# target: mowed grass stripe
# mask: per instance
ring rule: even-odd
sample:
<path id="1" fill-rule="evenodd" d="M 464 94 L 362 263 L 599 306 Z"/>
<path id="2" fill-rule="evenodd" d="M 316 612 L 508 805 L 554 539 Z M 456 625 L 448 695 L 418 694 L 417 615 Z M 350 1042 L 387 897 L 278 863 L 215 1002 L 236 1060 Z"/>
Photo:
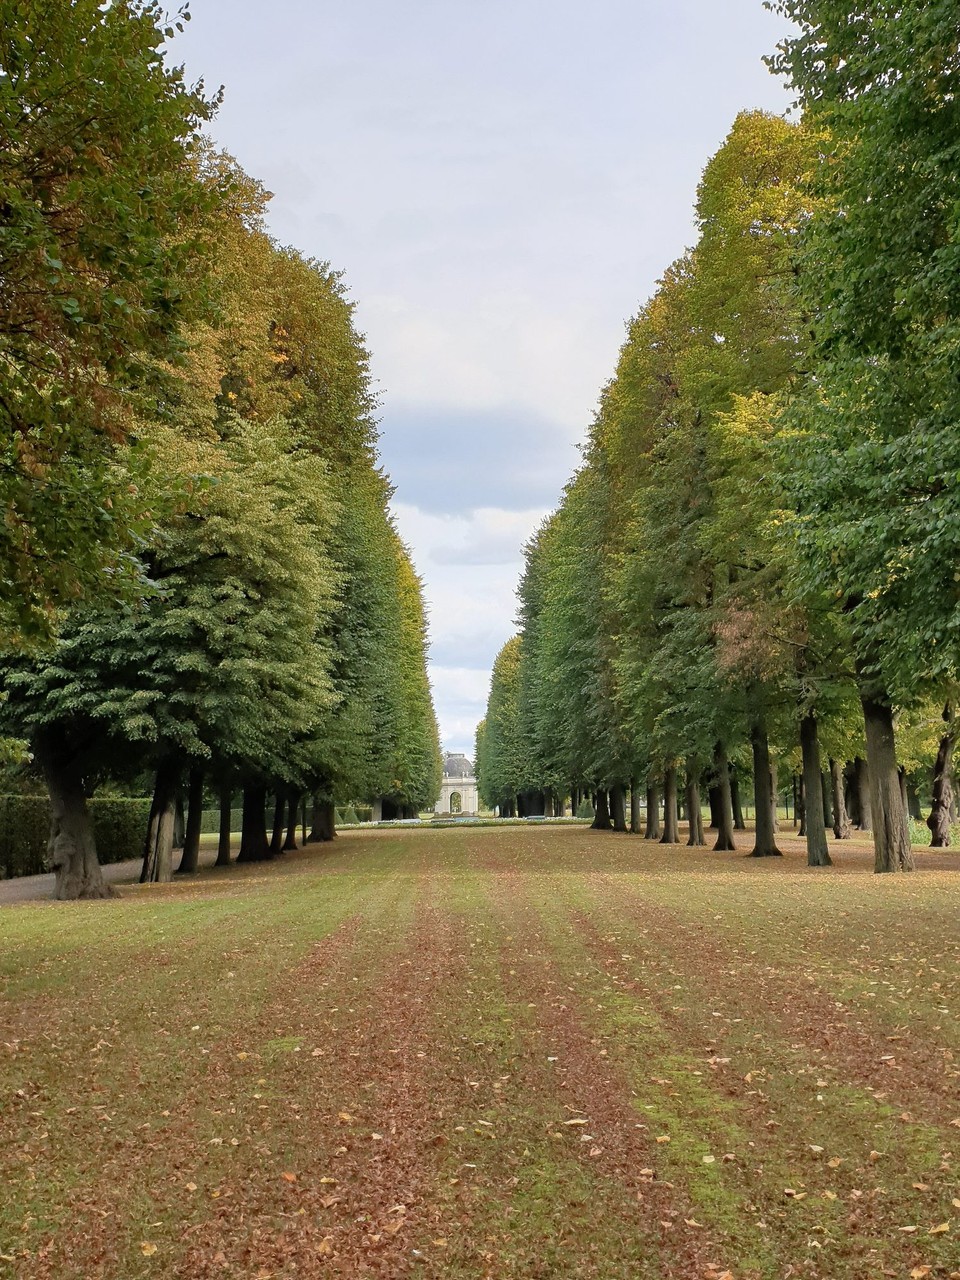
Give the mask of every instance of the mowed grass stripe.
<path id="1" fill-rule="evenodd" d="M 11 908 L 0 913 L 5 988 L 2 1075 L 5 1181 L 16 1189 L 0 1210 L 0 1275 L 76 1277 L 355 1275 L 675 1277 L 752 1276 L 868 1277 L 932 1266 L 931 1276 L 950 1276 L 956 1254 L 954 1131 L 918 1094 L 914 1120 L 902 1120 L 898 1088 L 913 1071 L 950 1089 L 950 1027 L 931 1018 L 957 979 L 955 950 L 932 947 L 958 883 L 942 871 L 890 882 L 879 894 L 867 867 L 820 880 L 789 862 L 767 867 L 580 829 L 519 828 L 353 834 L 272 865 L 160 889 L 131 890 L 120 903 Z M 887 954 L 942 970 L 920 980 L 922 1018 L 886 1021 L 910 995 L 898 978 L 872 998 L 871 962 Z M 846 1054 L 889 1047 L 895 1067 L 862 1062 L 853 1074 Z M 923 1028 L 925 1053 L 885 1037 Z M 855 976 L 842 1002 L 827 984 L 848 967 Z M 864 918 L 871 930 L 864 941 L 833 923 Z M 808 955 L 813 979 L 785 1004 Z M 915 944 L 895 910 L 900 883 Z M 822 998 L 828 1040 L 813 1021 Z M 812 919 L 802 922 L 808 884 Z"/>

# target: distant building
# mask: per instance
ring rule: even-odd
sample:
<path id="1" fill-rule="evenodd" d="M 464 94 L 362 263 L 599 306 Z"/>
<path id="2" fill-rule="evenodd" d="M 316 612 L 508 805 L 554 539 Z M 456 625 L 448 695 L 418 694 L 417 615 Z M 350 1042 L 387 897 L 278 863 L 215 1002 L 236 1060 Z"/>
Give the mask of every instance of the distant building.
<path id="1" fill-rule="evenodd" d="M 440 797 L 434 811 L 439 814 L 472 815 L 479 811 L 479 802 L 476 778 L 474 772 L 473 762 L 466 756 L 460 753 L 446 753 L 443 762 L 443 774 Z"/>

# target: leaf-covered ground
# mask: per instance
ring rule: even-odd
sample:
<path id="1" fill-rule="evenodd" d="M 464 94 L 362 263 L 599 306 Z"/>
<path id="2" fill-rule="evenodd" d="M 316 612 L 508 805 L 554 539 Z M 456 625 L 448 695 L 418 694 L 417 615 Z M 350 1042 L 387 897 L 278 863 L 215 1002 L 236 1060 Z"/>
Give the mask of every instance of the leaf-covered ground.
<path id="1" fill-rule="evenodd" d="M 759 862 L 568 827 L 353 832 L 265 867 L 207 873 L 193 883 L 128 889 L 115 903 L 16 905 L 0 910 L 0 1276 L 125 1280 L 344 1276 L 657 1278 L 960 1277 L 960 856 L 921 854 L 917 875 L 873 877 L 867 845 L 845 845 L 835 869 L 807 870 L 797 841 L 784 838 L 785 859 Z"/>

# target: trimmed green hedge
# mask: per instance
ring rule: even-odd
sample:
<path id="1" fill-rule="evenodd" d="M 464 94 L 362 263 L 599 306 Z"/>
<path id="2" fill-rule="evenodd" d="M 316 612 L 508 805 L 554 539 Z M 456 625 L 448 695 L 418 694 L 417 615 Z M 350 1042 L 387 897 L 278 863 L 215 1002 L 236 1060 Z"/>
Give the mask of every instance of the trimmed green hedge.
<path id="1" fill-rule="evenodd" d="M 39 874 L 48 870 L 46 859 L 50 817 L 48 799 L 44 796 L 0 795 L 0 878 Z M 93 820 L 99 860 L 103 864 L 139 857 L 142 851 L 151 804 L 149 798 L 93 798 L 89 803 Z"/>

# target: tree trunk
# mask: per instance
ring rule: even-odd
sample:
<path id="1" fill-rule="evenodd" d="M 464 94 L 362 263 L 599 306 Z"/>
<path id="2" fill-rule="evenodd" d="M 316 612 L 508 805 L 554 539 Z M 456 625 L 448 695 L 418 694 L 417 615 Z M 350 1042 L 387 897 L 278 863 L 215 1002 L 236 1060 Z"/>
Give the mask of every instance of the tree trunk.
<path id="1" fill-rule="evenodd" d="M 850 839 L 851 828 L 845 802 L 843 768 L 838 761 L 831 758 L 829 762 L 832 790 L 834 822 L 833 829 L 834 835 L 837 840 Z"/>
<path id="2" fill-rule="evenodd" d="M 776 845 L 773 826 L 772 785 L 768 738 L 765 726 L 760 719 L 753 723 L 751 730 L 751 743 L 753 755 L 756 823 L 755 845 L 749 856 L 757 857 L 782 856 Z M 810 795 L 806 796 L 806 803 L 810 806 Z M 812 824 L 808 821 L 808 830 Z"/>
<path id="3" fill-rule="evenodd" d="M 319 833 L 317 838 L 322 842 L 330 842 L 336 839 L 336 812 L 333 800 L 319 800 L 319 813 L 315 808 L 314 823 L 315 830 Z"/>
<path id="4" fill-rule="evenodd" d="M 267 836 L 265 811 L 266 801 L 266 786 L 259 783 L 245 785 L 243 789 L 243 804 L 241 842 L 237 861 L 243 863 L 267 860 L 271 855 Z"/>
<path id="5" fill-rule="evenodd" d="M 172 878 L 172 856 L 179 772 L 176 763 L 169 761 L 163 763 L 157 770 L 154 794 L 148 831 L 144 852 L 140 883 L 168 883 Z"/>
<path id="6" fill-rule="evenodd" d="M 278 786 L 275 796 L 273 819 L 271 837 L 269 848 L 271 856 L 277 856 L 282 852 L 284 836 L 284 822 L 287 808 L 285 789 Z"/>
<path id="7" fill-rule="evenodd" d="M 309 843 L 320 842 L 322 838 L 321 831 L 321 803 L 319 793 L 314 792 L 312 796 L 311 821 L 311 829 L 307 841 Z"/>
<path id="8" fill-rule="evenodd" d="M 947 702 L 942 717 L 948 728 L 940 740 L 933 773 L 932 808 L 926 823 L 931 832 L 931 847 L 950 847 L 951 810 L 953 799 L 952 774 L 952 758 L 955 740 L 953 729 L 953 707 Z"/>
<path id="9" fill-rule="evenodd" d="M 193 767 L 189 770 L 188 793 L 188 809 L 181 860 L 177 869 L 177 874 L 185 873 L 190 874 L 196 873 L 199 866 L 200 840 L 202 821 L 204 786 L 204 773 L 201 768 Z"/>
<path id="10" fill-rule="evenodd" d="M 869 763 L 858 756 L 854 761 L 854 782 L 856 791 L 858 820 L 857 825 L 860 830 L 872 831 L 872 806 L 873 790 L 871 784 Z M 870 753 L 868 749 L 868 761 Z"/>
<path id="11" fill-rule="evenodd" d="M 677 802 L 677 768 L 671 765 L 664 772 L 664 817 L 663 832 L 660 843 L 667 844 L 679 844 Z"/>
<path id="12" fill-rule="evenodd" d="M 175 799 L 173 835 L 173 848 L 182 850 L 185 842 L 186 828 L 182 790 L 178 780 L 178 784 Z"/>
<path id="13" fill-rule="evenodd" d="M 711 830 L 718 830 L 722 821 L 721 810 L 721 803 L 720 788 L 714 781 L 708 788 L 708 799 L 710 811 L 710 821 L 709 826 Z"/>
<path id="14" fill-rule="evenodd" d="M 303 799 L 302 794 L 298 792 L 290 792 L 288 799 L 288 821 L 285 841 L 282 847 L 283 851 L 297 850 L 297 825 Z"/>
<path id="15" fill-rule="evenodd" d="M 651 782 L 647 789 L 646 795 L 647 801 L 647 812 L 644 839 L 659 840 L 661 835 L 660 814 L 660 799 L 659 788 L 656 782 Z"/>
<path id="16" fill-rule="evenodd" d="M 807 854 L 808 866 L 827 866 L 832 864 L 827 845 L 825 819 L 823 808 L 823 776 L 819 746 L 817 720 L 812 711 L 807 711 L 800 723 L 800 737 L 803 765 Z"/>
<path id="17" fill-rule="evenodd" d="M 599 789 L 596 793 L 595 806 L 595 817 L 592 825 L 592 829 L 603 830 L 608 830 L 612 827 L 608 803 L 608 795 L 605 790 Z"/>
<path id="18" fill-rule="evenodd" d="M 729 765 L 729 786 L 733 816 L 733 829 L 742 831 L 746 829 L 746 823 L 743 816 L 738 771 L 735 765 Z"/>
<path id="19" fill-rule="evenodd" d="M 232 809 L 233 794 L 231 785 L 223 784 L 220 790 L 220 812 L 218 846 L 216 866 L 230 866 L 231 845 Z"/>
<path id="20" fill-rule="evenodd" d="M 34 752 L 42 767 L 50 802 L 51 815 L 50 832 L 47 847 L 47 858 L 56 877 L 54 895 L 57 900 L 100 899 L 115 896 L 114 890 L 104 881 L 97 855 L 93 826 L 87 803 L 81 772 L 75 759 L 69 757 L 48 741 L 39 740 L 34 743 Z"/>
<path id="21" fill-rule="evenodd" d="M 770 772 L 771 786 L 771 815 L 772 829 L 774 833 L 779 832 L 778 796 L 778 769 L 775 761 L 771 760 Z"/>
<path id="22" fill-rule="evenodd" d="M 805 837 L 807 833 L 806 816 L 806 792 L 804 779 L 802 773 L 801 776 L 798 791 L 798 805 L 799 821 L 798 836 Z"/>
<path id="23" fill-rule="evenodd" d="M 821 772 L 821 788 L 824 823 L 825 829 L 832 829 L 834 825 L 834 818 L 832 798 L 832 788 L 830 774 L 826 769 Z"/>
<path id="24" fill-rule="evenodd" d="M 699 771 L 695 760 L 689 759 L 686 765 L 686 805 L 689 826 L 688 847 L 699 847 L 705 844 L 701 805 L 699 778 Z"/>
<path id="25" fill-rule="evenodd" d="M 718 742 L 715 747 L 714 764 L 719 800 L 718 825 L 718 835 L 713 851 L 731 851 L 736 849 L 734 834 L 734 821 L 730 769 L 725 744 Z"/>
<path id="26" fill-rule="evenodd" d="M 622 784 L 616 784 L 610 790 L 610 796 L 611 814 L 614 831 L 623 833 L 627 832 L 625 790 Z"/>
<path id="27" fill-rule="evenodd" d="M 900 787 L 896 757 L 892 710 L 885 698 L 872 692 L 861 692 L 867 747 L 867 757 L 870 786 L 870 804 L 875 846 L 875 871 L 879 873 L 912 870 L 914 866 L 908 823 Z"/>
<path id="28" fill-rule="evenodd" d="M 632 778 L 630 788 L 630 831 L 634 834 L 640 835 L 642 831 L 641 807 L 641 793 L 636 778 Z"/>

